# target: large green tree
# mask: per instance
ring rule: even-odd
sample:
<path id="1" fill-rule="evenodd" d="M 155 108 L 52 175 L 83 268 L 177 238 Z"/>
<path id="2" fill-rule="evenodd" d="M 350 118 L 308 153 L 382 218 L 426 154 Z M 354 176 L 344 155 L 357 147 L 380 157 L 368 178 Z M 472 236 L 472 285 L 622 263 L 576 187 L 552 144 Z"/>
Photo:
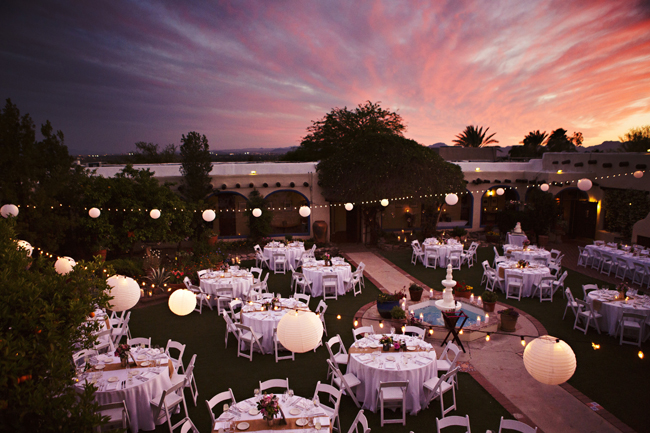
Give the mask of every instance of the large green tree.
<path id="1" fill-rule="evenodd" d="M 52 260 L 41 256 L 33 260 L 28 258 L 25 250 L 16 248 L 14 222 L 0 218 L 0 378 L 0 432 L 89 432 L 102 421 L 95 413 L 97 406 L 94 399 L 92 384 L 76 389 L 74 380 L 75 372 L 71 361 L 73 352 L 82 348 L 91 348 L 94 340 L 92 333 L 98 325 L 84 326 L 87 317 L 96 307 L 107 307 L 105 268 L 101 262 L 79 262 L 71 273 L 61 277 L 54 270 Z"/>
<path id="2" fill-rule="evenodd" d="M 457 146 L 468 147 L 472 147 L 476 148 L 485 146 L 492 143 L 498 143 L 498 141 L 493 138 L 496 133 L 487 136 L 487 134 L 489 127 L 483 131 L 483 127 L 468 125 L 462 133 L 456 136 L 457 138 L 452 141 Z"/>
<path id="3" fill-rule="evenodd" d="M 181 159 L 181 173 L 183 177 L 182 183 L 179 187 L 179 190 L 187 200 L 192 203 L 196 203 L 206 198 L 206 196 L 212 192 L 213 188 L 211 184 L 210 172 L 212 167 L 208 141 L 206 135 L 200 135 L 198 132 L 192 131 L 187 134 L 182 136 L 180 149 Z"/>
<path id="4" fill-rule="evenodd" d="M 351 110 L 345 108 L 334 108 L 321 119 L 312 122 L 311 126 L 307 128 L 308 133 L 302 140 L 299 148 L 286 154 L 283 160 L 290 161 L 319 161 L 347 148 L 350 144 L 367 135 L 377 133 L 401 136 L 406 128 L 400 115 L 380 107 L 379 103 L 367 101 Z"/>
<path id="5" fill-rule="evenodd" d="M 567 137 L 567 130 L 562 128 L 558 128 L 551 133 L 547 140 L 546 148 L 548 152 L 576 152 L 576 147 L 581 145 L 583 141 L 583 136 L 581 132 L 574 132 L 572 137 Z"/>
<path id="6" fill-rule="evenodd" d="M 631 128 L 624 136 L 618 138 L 622 143 L 619 149 L 625 152 L 648 152 L 650 149 L 650 124 L 635 128 Z"/>
<path id="7" fill-rule="evenodd" d="M 169 144 L 161 150 L 159 150 L 159 145 L 149 142 L 140 141 L 135 143 L 136 149 L 131 158 L 132 162 L 138 164 L 148 163 L 152 164 L 163 163 L 171 163 L 176 161 L 177 157 L 176 153 L 178 147 L 174 144 Z"/>

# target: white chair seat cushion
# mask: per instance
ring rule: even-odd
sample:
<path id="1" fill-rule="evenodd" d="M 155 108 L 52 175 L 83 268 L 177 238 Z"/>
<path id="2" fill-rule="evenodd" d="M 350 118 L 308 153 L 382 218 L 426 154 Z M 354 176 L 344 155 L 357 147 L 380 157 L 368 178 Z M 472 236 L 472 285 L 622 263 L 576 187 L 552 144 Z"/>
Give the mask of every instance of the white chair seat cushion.
<path id="1" fill-rule="evenodd" d="M 346 382 L 350 388 L 352 388 L 362 383 L 361 382 L 353 373 L 348 373 L 343 376 Z M 341 380 L 335 376 L 334 381 L 334 382 L 339 389 L 343 388 L 342 387 Z"/>
<path id="2" fill-rule="evenodd" d="M 182 396 L 179 395 L 175 393 L 170 394 L 166 395 L 165 399 L 165 403 L 167 407 L 167 408 L 171 408 L 178 404 L 182 401 Z M 160 396 L 157 396 L 157 398 L 155 398 L 150 401 L 152 405 L 156 406 L 157 407 L 160 402 Z M 183 378 L 184 380 L 184 375 Z"/>
<path id="3" fill-rule="evenodd" d="M 381 391 L 382 396 L 384 401 L 400 401 L 403 399 L 404 395 L 401 388 L 397 387 L 391 387 L 387 388 L 382 388 Z"/>
<path id="4" fill-rule="evenodd" d="M 622 326 L 627 328 L 631 328 L 640 329 L 641 327 L 640 323 L 636 321 L 630 321 L 626 320 L 622 322 Z"/>
<path id="5" fill-rule="evenodd" d="M 334 356 L 335 361 L 339 364 L 343 364 L 347 365 L 348 361 L 348 355 L 346 354 L 342 354 L 342 353 Z"/>
<path id="6" fill-rule="evenodd" d="M 433 391 L 440 380 L 440 378 L 435 377 L 425 381 L 424 386 L 427 390 Z M 450 389 L 452 385 L 446 382 L 443 382 L 440 389 L 443 393 Z"/>

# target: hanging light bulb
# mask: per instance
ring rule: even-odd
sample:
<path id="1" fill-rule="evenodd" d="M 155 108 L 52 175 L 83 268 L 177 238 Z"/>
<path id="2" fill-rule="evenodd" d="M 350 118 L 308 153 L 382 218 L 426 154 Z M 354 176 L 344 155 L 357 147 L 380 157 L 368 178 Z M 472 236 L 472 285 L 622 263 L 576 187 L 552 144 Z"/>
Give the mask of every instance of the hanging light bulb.
<path id="1" fill-rule="evenodd" d="M 549 186 L 547 183 L 543 183 L 540 187 L 540 188 L 543 192 L 547 192 L 548 191 L 550 187 Z"/>
<path id="2" fill-rule="evenodd" d="M 252 215 L 257 218 L 261 216 L 262 214 L 262 213 L 261 209 L 257 208 L 256 208 L 252 210 Z"/>
<path id="3" fill-rule="evenodd" d="M 490 340 L 490 333 L 487 333 L 485 338 L 486 342 L 489 342 Z"/>
<path id="4" fill-rule="evenodd" d="M 587 191 L 591 189 L 592 187 L 592 181 L 586 178 L 582 178 L 584 179 L 580 179 L 577 184 L 578 188 L 583 191 Z"/>
<path id="5" fill-rule="evenodd" d="M 211 222 L 216 218 L 216 214 L 214 210 L 210 209 L 206 209 L 208 210 L 203 211 L 202 216 L 203 220 L 207 222 Z"/>
<path id="6" fill-rule="evenodd" d="M 340 320 L 341 319 L 341 315 L 337 315 L 337 320 Z"/>
<path id="7" fill-rule="evenodd" d="M 150 217 L 153 219 L 158 219 L 161 215 L 161 214 L 160 210 L 156 209 L 152 209 L 150 212 Z"/>
<path id="8" fill-rule="evenodd" d="M 95 207 L 94 207 L 89 210 L 89 216 L 94 219 L 99 217 L 101 213 L 99 209 Z"/>
<path id="9" fill-rule="evenodd" d="M 352 203 L 346 203 L 345 206 L 346 211 L 352 211 L 354 207 Z"/>
<path id="10" fill-rule="evenodd" d="M 383 320 L 381 322 L 380 320 L 379 327 L 383 329 L 384 325 Z"/>
<path id="11" fill-rule="evenodd" d="M 521 338 L 521 345 L 525 347 L 526 346 L 526 342 L 523 336 Z"/>

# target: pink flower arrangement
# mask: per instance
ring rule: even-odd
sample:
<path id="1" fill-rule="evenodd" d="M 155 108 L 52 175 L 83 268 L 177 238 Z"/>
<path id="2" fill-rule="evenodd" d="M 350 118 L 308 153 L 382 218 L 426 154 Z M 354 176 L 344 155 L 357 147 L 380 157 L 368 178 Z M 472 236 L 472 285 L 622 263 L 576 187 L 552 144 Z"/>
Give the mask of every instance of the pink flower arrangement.
<path id="1" fill-rule="evenodd" d="M 257 408 L 265 419 L 272 419 L 278 414 L 280 410 L 277 396 L 273 394 L 263 394 L 257 404 Z"/>

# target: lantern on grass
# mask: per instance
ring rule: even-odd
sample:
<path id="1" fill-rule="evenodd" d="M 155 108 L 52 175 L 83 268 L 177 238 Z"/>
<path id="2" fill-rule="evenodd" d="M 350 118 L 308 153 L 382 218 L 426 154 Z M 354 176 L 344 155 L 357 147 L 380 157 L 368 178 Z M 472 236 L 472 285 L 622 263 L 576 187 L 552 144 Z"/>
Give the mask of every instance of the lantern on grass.
<path id="1" fill-rule="evenodd" d="M 540 187 L 540 188 L 543 192 L 547 192 L 549 189 L 549 185 L 547 183 L 543 183 Z"/>
<path id="2" fill-rule="evenodd" d="M 636 171 L 635 171 L 633 175 L 634 175 L 634 177 L 638 179 L 643 177 L 644 174 L 643 171 L 638 170 Z"/>
<path id="3" fill-rule="evenodd" d="M 158 219 L 161 215 L 161 214 L 160 210 L 156 209 L 152 209 L 150 212 L 150 217 L 153 219 Z"/>
<path id="4" fill-rule="evenodd" d="M 17 243 L 17 245 L 19 249 L 21 248 L 27 251 L 27 257 L 31 257 L 33 250 L 34 249 L 29 242 L 22 240 L 18 240 Z"/>
<path id="5" fill-rule="evenodd" d="M 501 196 L 504 195 L 505 191 L 503 188 L 498 188 L 496 191 L 497 195 Z"/>
<path id="6" fill-rule="evenodd" d="M 451 193 L 446 195 L 445 200 L 446 204 L 452 206 L 458 203 L 458 197 L 455 193 Z"/>
<path id="7" fill-rule="evenodd" d="M 13 204 L 4 204 L 0 209 L 0 213 L 4 218 L 13 217 L 17 217 L 19 210 L 17 206 Z"/>
<path id="8" fill-rule="evenodd" d="M 72 271 L 76 264 L 75 260 L 70 257 L 65 256 L 63 257 L 58 257 L 57 261 L 55 262 L 54 267 L 57 273 L 61 275 L 65 275 Z"/>
<path id="9" fill-rule="evenodd" d="M 99 209 L 95 207 L 94 207 L 89 210 L 89 216 L 94 219 L 95 219 L 99 217 L 101 213 Z"/>
<path id="10" fill-rule="evenodd" d="M 551 385 L 557 385 L 566 382 L 574 374 L 576 367 L 576 358 L 574 352 L 568 344 L 557 338 L 549 335 L 545 335 L 535 339 L 526 346 L 523 356 L 524 365 L 529 374 L 539 382 Z"/>
<path id="11" fill-rule="evenodd" d="M 138 283 L 132 278 L 120 275 L 114 275 L 107 279 L 107 283 L 110 288 L 108 295 L 114 298 L 109 301 L 109 309 L 116 312 L 126 311 L 136 305 L 140 298 L 141 293 Z"/>
<path id="12" fill-rule="evenodd" d="M 310 311 L 297 310 L 291 311 L 284 315 L 278 324 L 277 329 L 277 335 L 280 342 L 287 350 L 298 353 L 304 353 L 314 349 L 320 343 L 323 333 L 323 325 L 320 318 L 314 313 Z"/>
<path id="13" fill-rule="evenodd" d="M 352 211 L 354 207 L 352 203 L 346 203 L 345 206 L 346 211 Z"/>
<path id="14" fill-rule="evenodd" d="M 204 211 L 203 210 L 202 216 L 203 220 L 207 222 L 211 222 L 216 218 L 216 214 L 214 210 L 209 209 Z"/>
<path id="15" fill-rule="evenodd" d="M 592 187 L 592 181 L 586 178 L 582 178 L 584 179 L 580 179 L 577 184 L 578 188 L 583 191 L 587 191 L 591 189 Z"/>
<path id="16" fill-rule="evenodd" d="M 261 209 L 257 208 L 256 208 L 252 210 L 252 215 L 257 218 L 261 216 L 262 214 L 262 213 Z"/>
<path id="17" fill-rule="evenodd" d="M 301 206 L 299 210 L 299 214 L 303 217 L 305 218 L 310 216 L 311 213 L 311 209 L 307 206 Z"/>
<path id="18" fill-rule="evenodd" d="M 196 307 L 196 295 L 189 290 L 185 289 L 180 289 L 173 292 L 169 298 L 168 305 L 171 311 L 175 314 L 181 316 L 185 316 L 191 313 Z"/>

